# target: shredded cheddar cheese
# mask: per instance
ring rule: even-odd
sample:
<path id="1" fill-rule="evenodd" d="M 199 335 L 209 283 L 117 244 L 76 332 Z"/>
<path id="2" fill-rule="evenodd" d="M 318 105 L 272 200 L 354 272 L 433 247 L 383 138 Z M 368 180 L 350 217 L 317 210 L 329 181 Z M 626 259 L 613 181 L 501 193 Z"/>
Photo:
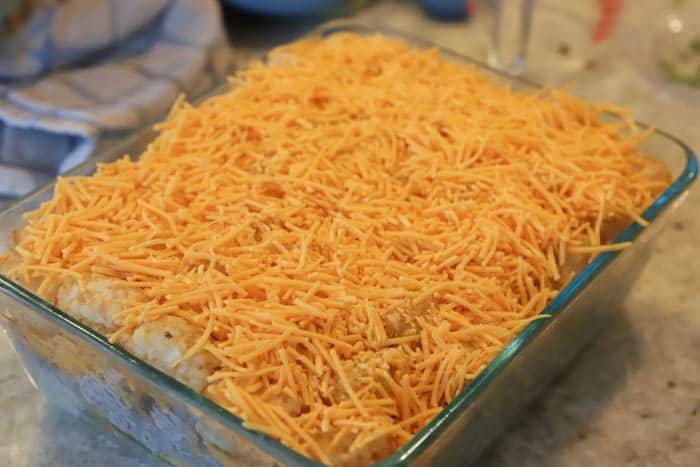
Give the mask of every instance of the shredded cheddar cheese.
<path id="1" fill-rule="evenodd" d="M 59 179 L 54 198 L 27 216 L 27 224 L 15 235 L 14 262 L 6 258 L 5 272 L 49 297 L 70 282 L 86 294 L 94 278 L 106 279 L 114 290 L 128 291 L 100 325 L 118 343 L 139 337 L 139 329 L 166 317 L 178 317 L 196 336 L 170 368 L 175 369 L 199 355 L 216 362 L 204 381 L 203 393 L 244 419 L 247 427 L 266 433 L 307 456 L 332 464 L 362 464 L 382 459 L 408 441 L 448 403 L 534 318 L 588 259 L 598 253 L 627 247 L 627 243 L 609 244 L 612 235 L 642 212 L 668 184 L 667 168 L 636 151 L 647 134 L 629 124 L 605 123 L 600 112 L 620 109 L 591 105 L 557 89 L 522 94 L 479 74 L 474 68 L 442 60 L 437 52 L 412 49 L 398 40 L 342 34 L 326 39 L 310 39 L 274 50 L 268 63 L 256 63 L 232 79 L 232 89 L 195 107 L 179 100 L 140 159 L 101 164 L 94 176 Z"/>

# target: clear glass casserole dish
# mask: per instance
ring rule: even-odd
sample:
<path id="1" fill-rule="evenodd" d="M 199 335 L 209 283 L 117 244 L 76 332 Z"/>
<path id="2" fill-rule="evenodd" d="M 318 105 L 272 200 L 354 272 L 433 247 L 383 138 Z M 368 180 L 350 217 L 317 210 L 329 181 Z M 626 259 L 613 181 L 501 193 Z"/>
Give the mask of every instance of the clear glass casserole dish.
<path id="1" fill-rule="evenodd" d="M 86 421 L 116 428 L 168 462 L 177 465 L 321 465 L 281 445 L 271 437 L 245 429 L 241 419 L 167 375 L 108 341 L 105 336 L 76 320 L 7 278 L 0 276 L 0 320 L 32 379 L 48 398 L 83 417 Z M 496 359 L 413 439 L 379 465 L 461 465 L 477 459 L 479 454 L 538 392 L 584 348 L 604 325 L 608 314 L 615 312 L 650 253 L 650 240 L 661 228 L 665 219 L 684 198 L 697 173 L 697 161 L 691 149 L 668 134 L 657 131 L 644 145 L 643 150 L 668 164 L 674 177 L 672 184 L 642 215 L 651 224 L 645 228 L 636 223 L 630 224 L 614 242 L 633 241 L 632 246 L 622 251 L 599 254 L 543 311 L 552 318 L 534 320 L 502 351 Z M 52 196 L 53 185 L 49 185 L 24 198 L 0 214 L 0 240 L 6 249 L 12 233 L 24 223 L 23 213 L 34 209 Z M 146 129 L 74 170 L 70 175 L 88 174 L 94 172 L 97 163 L 115 160 L 126 153 L 138 155 L 155 134 Z M 363 33 L 381 32 L 387 35 L 401 37 L 419 48 L 433 45 L 391 31 L 341 25 L 321 29 L 317 34 L 325 36 L 344 31 Z M 446 50 L 440 50 L 446 59 L 476 64 L 486 74 L 520 89 L 532 88 L 532 84 L 506 76 Z"/>

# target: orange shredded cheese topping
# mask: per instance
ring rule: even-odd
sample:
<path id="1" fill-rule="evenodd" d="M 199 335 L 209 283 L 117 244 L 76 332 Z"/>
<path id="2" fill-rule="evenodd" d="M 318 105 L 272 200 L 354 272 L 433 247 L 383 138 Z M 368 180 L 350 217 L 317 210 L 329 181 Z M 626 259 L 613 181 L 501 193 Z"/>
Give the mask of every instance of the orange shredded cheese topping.
<path id="1" fill-rule="evenodd" d="M 167 314 L 183 318 L 201 336 L 183 358 L 205 351 L 218 361 L 203 392 L 244 419 L 249 428 L 265 432 L 303 454 L 330 464 L 377 460 L 402 446 L 452 400 L 561 289 L 574 272 L 566 267 L 574 260 L 627 245 L 606 245 L 614 228 L 636 219 L 669 182 L 665 167 L 636 151 L 645 136 L 629 124 L 606 123 L 600 113 L 611 108 L 589 104 L 559 90 L 520 94 L 478 73 L 474 68 L 442 60 L 437 51 L 415 50 L 398 40 L 342 34 L 326 39 L 310 39 L 274 50 L 268 63 L 256 63 L 232 79 L 233 89 L 193 107 L 180 100 L 159 128 L 159 135 L 136 162 L 126 158 L 100 166 L 94 176 L 59 179 L 53 199 L 28 215 L 28 223 L 17 236 L 14 252 L 22 258 L 10 274 L 44 289 L 69 278 L 80 280 L 96 275 L 142 292 L 144 298 L 127 304 L 117 316 L 113 339 L 125 339 L 142 324 Z"/>

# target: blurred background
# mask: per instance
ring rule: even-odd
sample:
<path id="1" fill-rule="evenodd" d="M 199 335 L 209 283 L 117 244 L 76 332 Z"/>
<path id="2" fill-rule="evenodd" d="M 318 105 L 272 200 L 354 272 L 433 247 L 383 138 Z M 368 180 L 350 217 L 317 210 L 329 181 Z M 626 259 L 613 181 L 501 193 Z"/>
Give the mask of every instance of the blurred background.
<path id="1" fill-rule="evenodd" d="M 272 47 L 294 39 L 329 21 L 348 21 L 402 31 L 542 84 L 557 86 L 575 83 L 574 94 L 631 108 L 636 118 L 673 133 L 697 150 L 700 146 L 700 0 L 435 0 L 0 0 L 0 204 L 7 204 L 160 118 L 181 92 L 193 99 L 223 83 L 226 76 Z M 696 466 L 700 457 L 700 302 L 697 239 L 700 229 L 697 186 L 675 222 L 659 241 L 657 251 L 622 310 L 620 317 L 568 373 L 542 396 L 521 421 L 484 459 L 482 465 L 561 465 Z M 0 411 L 0 462 L 9 466 L 62 465 L 151 465 L 159 463 L 128 440 L 85 428 L 70 415 L 45 405 L 23 373 L 4 336 L 0 335 Z"/>

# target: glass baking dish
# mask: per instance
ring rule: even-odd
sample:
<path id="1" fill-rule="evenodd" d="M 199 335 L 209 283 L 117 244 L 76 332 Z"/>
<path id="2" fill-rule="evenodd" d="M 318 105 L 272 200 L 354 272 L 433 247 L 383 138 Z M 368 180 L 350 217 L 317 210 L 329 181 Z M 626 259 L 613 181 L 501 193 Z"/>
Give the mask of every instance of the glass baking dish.
<path id="1" fill-rule="evenodd" d="M 0 321 L 33 382 L 46 396 L 90 423 L 121 431 L 167 462 L 176 465 L 281 465 L 312 466 L 320 464 L 293 451 L 268 436 L 245 429 L 241 419 L 162 372 L 108 341 L 106 337 L 41 299 L 16 283 L 0 275 Z M 661 228 L 666 218 L 684 199 L 697 174 L 697 160 L 690 148 L 675 138 L 657 130 L 642 149 L 670 165 L 674 181 L 642 215 L 651 224 L 645 228 L 636 223 L 629 225 L 614 241 L 633 241 L 627 250 L 599 254 L 542 312 L 552 317 L 533 321 L 441 412 L 418 434 L 397 452 L 377 465 L 464 465 L 473 461 L 518 414 L 520 410 L 589 343 L 605 323 L 609 314 L 615 312 L 651 252 L 651 240 Z M 0 213 L 0 241 L 4 250 L 8 247 L 12 232 L 23 224 L 23 213 L 34 209 L 52 196 L 53 185 L 46 185 Z M 125 154 L 139 154 L 154 135 L 153 130 L 144 130 L 72 171 L 70 175 L 92 174 L 97 163 L 115 160 Z M 400 37 L 419 47 L 433 47 L 429 44 L 390 30 L 351 25 L 324 26 L 314 33 L 323 37 L 342 31 L 351 31 L 363 34 L 377 32 Z M 532 88 L 532 84 L 492 70 L 481 64 L 441 48 L 444 58 L 476 65 L 485 73 L 518 89 Z"/>

